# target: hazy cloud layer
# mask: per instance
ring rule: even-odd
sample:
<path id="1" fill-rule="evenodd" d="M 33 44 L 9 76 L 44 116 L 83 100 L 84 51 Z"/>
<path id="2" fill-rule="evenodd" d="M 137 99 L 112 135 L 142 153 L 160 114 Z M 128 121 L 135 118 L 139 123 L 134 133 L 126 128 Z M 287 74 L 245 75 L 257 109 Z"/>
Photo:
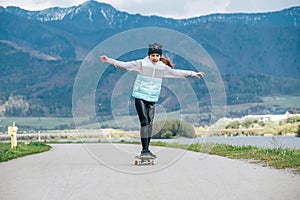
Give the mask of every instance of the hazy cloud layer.
<path id="1" fill-rule="evenodd" d="M 253 0 L 249 1 L 239 0 L 178 0 L 153 0 L 149 1 L 141 0 L 99 0 L 99 2 L 104 2 L 110 4 L 119 10 L 131 13 L 139 13 L 143 15 L 156 15 L 175 18 L 187 18 L 216 13 L 226 13 L 247 12 L 245 13 L 254 12 L 263 12 L 279 10 L 295 6 L 300 6 L 300 0 Z M 87 0 L 0 0 L 0 6 L 7 6 L 11 5 L 18 6 L 25 9 L 32 10 L 39 10 L 51 7 L 67 7 L 81 4 Z"/>

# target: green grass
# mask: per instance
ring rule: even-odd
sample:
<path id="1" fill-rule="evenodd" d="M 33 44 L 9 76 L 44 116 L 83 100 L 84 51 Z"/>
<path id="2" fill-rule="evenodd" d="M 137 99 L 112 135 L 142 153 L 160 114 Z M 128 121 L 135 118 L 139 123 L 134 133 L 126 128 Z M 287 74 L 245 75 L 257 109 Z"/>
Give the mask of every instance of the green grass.
<path id="1" fill-rule="evenodd" d="M 50 150 L 51 148 L 50 146 L 44 143 L 36 142 L 34 142 L 27 144 L 21 142 L 19 143 L 18 143 L 17 147 L 12 149 L 10 147 L 10 143 L 0 143 L 0 162 L 2 162 L 14 159 L 16 158 L 43 152 Z"/>
<path id="2" fill-rule="evenodd" d="M 278 169 L 291 169 L 300 174 L 300 150 L 292 149 L 288 149 L 278 148 L 274 149 L 264 148 L 260 148 L 252 146 L 238 146 L 222 144 L 210 144 L 206 143 L 202 144 L 198 143 L 189 145 L 189 144 L 168 143 L 167 142 L 156 142 L 152 142 L 151 145 L 157 146 L 161 146 L 184 149 L 192 151 L 206 153 L 226 157 L 233 159 L 245 159 L 251 162 L 262 164 L 262 165 L 274 167 Z M 8 161 L 9 160 L 24 156 L 43 152 L 47 151 L 51 149 L 51 147 L 45 143 L 38 142 L 34 142 L 27 144 L 20 142 L 16 148 L 12 149 L 10 147 L 10 143 L 0 143 L 0 162 Z M 139 142 L 128 142 L 122 141 L 122 143 L 139 144 Z"/>
<path id="3" fill-rule="evenodd" d="M 172 144 L 161 142 L 152 142 L 151 145 L 160 146 L 164 146 L 178 148 L 186 149 L 192 151 L 206 153 L 226 157 L 233 159 L 245 159 L 255 163 L 259 163 L 265 166 L 269 166 L 274 167 L 278 169 L 291 169 L 300 174 L 300 150 L 279 148 L 274 149 L 266 148 L 260 148 L 252 146 L 238 146 L 222 144 L 198 144 L 200 143 L 190 145 L 186 144 Z"/>
<path id="4" fill-rule="evenodd" d="M 280 169 L 290 168 L 300 172 L 300 150 L 287 149 L 279 148 L 274 149 L 264 148 L 260 148 L 252 146 L 236 146 L 230 145 L 218 144 L 211 150 L 210 154 L 214 154 L 234 159 L 246 159 L 263 164 L 267 166 L 271 166 Z"/>
<path id="5" fill-rule="evenodd" d="M 285 107 L 300 107 L 300 96 L 294 96 L 280 95 L 280 96 L 262 97 L 261 97 L 264 102 L 264 104 L 269 105 L 277 105 Z"/>
<path id="6" fill-rule="evenodd" d="M 289 110 L 287 109 L 294 108 L 299 108 L 300 106 L 300 96 L 284 95 L 281 95 L 277 96 L 263 96 L 259 98 L 263 101 L 261 102 L 251 103 L 247 103 L 232 105 L 227 105 L 227 112 L 238 112 L 244 110 L 246 110 L 254 106 L 279 106 L 283 108 L 286 108 L 288 112 Z"/>

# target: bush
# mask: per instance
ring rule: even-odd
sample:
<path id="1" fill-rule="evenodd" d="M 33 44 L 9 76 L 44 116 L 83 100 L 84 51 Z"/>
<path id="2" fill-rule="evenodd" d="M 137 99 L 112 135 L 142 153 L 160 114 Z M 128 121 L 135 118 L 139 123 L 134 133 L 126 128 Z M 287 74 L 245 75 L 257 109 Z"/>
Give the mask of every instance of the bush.
<path id="1" fill-rule="evenodd" d="M 240 126 L 240 122 L 237 120 L 234 121 L 230 122 L 226 125 L 226 127 L 224 128 L 229 129 L 238 129 Z"/>
<path id="2" fill-rule="evenodd" d="M 292 124 L 288 123 L 289 124 L 286 124 L 282 131 L 284 134 L 289 133 L 297 133 L 298 131 L 298 126 L 296 124 Z"/>
<path id="3" fill-rule="evenodd" d="M 166 139 L 172 139 L 174 137 L 172 132 L 168 130 L 169 131 L 164 132 L 166 133 L 161 134 L 161 138 Z"/>
<path id="4" fill-rule="evenodd" d="M 255 123 L 256 123 L 255 119 L 249 119 L 245 120 L 245 121 L 241 123 L 242 127 L 246 128 L 250 128 L 251 125 Z"/>
<path id="5" fill-rule="evenodd" d="M 186 122 L 178 120 L 168 120 L 164 121 L 160 121 L 156 122 L 155 121 L 153 133 L 157 133 L 152 137 L 157 138 L 165 138 L 163 139 L 172 138 L 178 136 L 192 138 L 196 137 L 194 126 Z"/>
<path id="6" fill-rule="evenodd" d="M 294 116 L 287 119 L 288 124 L 289 123 L 293 123 L 300 122 L 300 116 Z"/>

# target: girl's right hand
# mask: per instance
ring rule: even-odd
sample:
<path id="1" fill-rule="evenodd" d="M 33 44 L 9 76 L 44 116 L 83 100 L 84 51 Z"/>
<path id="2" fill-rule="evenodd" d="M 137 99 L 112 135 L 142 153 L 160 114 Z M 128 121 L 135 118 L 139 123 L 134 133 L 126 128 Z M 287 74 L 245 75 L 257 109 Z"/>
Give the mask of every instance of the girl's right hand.
<path id="1" fill-rule="evenodd" d="M 100 56 L 101 61 L 103 62 L 107 62 L 108 58 L 107 60 L 107 56 L 103 55 L 104 56 Z"/>

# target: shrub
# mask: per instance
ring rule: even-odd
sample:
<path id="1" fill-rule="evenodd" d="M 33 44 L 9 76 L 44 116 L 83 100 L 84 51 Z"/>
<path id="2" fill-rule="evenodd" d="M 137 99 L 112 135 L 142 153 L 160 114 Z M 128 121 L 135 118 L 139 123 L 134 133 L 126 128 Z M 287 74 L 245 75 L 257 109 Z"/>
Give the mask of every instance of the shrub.
<path id="1" fill-rule="evenodd" d="M 156 138 L 171 138 L 177 136 L 186 137 L 191 138 L 196 137 L 194 126 L 186 122 L 178 120 L 167 120 L 165 121 L 161 121 L 155 122 L 153 132 L 156 133 L 153 137 Z"/>
<path id="2" fill-rule="evenodd" d="M 224 128 L 229 129 L 238 129 L 240 126 L 240 122 L 237 120 L 234 121 L 230 122 L 226 125 L 226 127 Z"/>
<path id="3" fill-rule="evenodd" d="M 289 123 L 293 123 L 300 122 L 300 116 L 294 116 L 287 119 L 288 124 Z"/>
<path id="4" fill-rule="evenodd" d="M 172 139 L 174 137 L 172 132 L 168 130 L 169 131 L 164 132 L 166 133 L 161 134 L 161 138 L 166 139 Z"/>
<path id="5" fill-rule="evenodd" d="M 242 127 L 246 128 L 250 128 L 251 125 L 255 123 L 256 123 L 254 119 L 249 119 L 245 120 L 245 121 L 241 123 Z"/>

